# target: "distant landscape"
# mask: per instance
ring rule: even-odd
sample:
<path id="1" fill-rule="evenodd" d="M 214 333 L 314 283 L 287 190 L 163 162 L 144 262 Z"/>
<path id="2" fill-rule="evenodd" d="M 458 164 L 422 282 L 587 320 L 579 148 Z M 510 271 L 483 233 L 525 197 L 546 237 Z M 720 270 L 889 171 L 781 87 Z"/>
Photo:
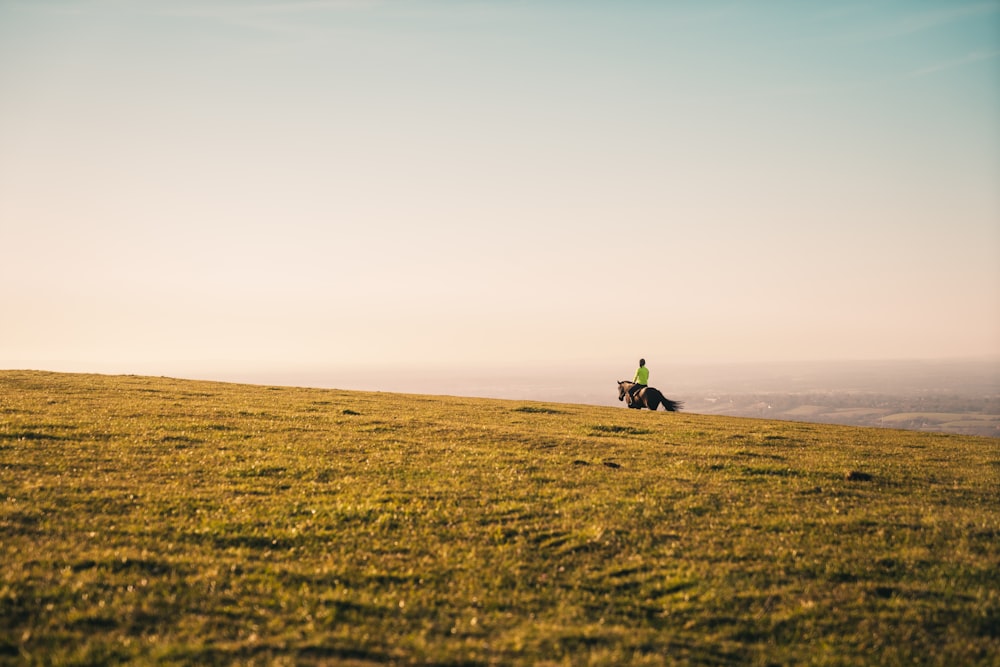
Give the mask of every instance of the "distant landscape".
<path id="1" fill-rule="evenodd" d="M 869 426 L 1000 437 L 1000 359 L 974 359 L 970 360 L 747 363 L 652 363 L 651 383 L 672 398 L 685 402 L 685 412 L 808 422 Z M 632 366 L 582 361 L 571 365 L 537 365 L 520 368 L 420 367 L 288 368 L 263 371 L 247 365 L 244 369 L 224 368 L 206 374 L 178 368 L 179 376 L 242 382 L 523 400 L 542 400 L 605 406 L 622 406 L 617 400 L 616 380 L 631 379 Z"/>
<path id="2" fill-rule="evenodd" d="M 756 417 L 795 421 L 851 425 L 857 425 L 990 436 L 1000 436 L 1000 400 L 996 396 L 980 398 L 946 394 L 922 396 L 829 392 L 798 394 L 767 393 L 755 394 L 718 394 L 689 401 L 688 408 L 702 414 Z"/>
<path id="3" fill-rule="evenodd" d="M 777 365 L 768 373 L 746 368 L 744 376 L 733 377 L 728 383 L 719 377 L 684 391 L 688 409 L 699 413 L 849 425 L 870 426 L 1000 437 L 1000 364 L 983 360 L 956 362 L 862 362 L 837 364 Z"/>
<path id="4" fill-rule="evenodd" d="M 753 363 L 651 362 L 651 384 L 675 400 L 683 401 L 687 413 L 876 427 L 1000 437 L 1000 358 L 957 360 L 919 360 Z M 550 401 L 625 408 L 617 399 L 616 380 L 632 378 L 632 360 L 621 363 L 582 360 L 571 364 L 540 363 L 498 367 L 473 365 L 459 366 L 419 365 L 404 366 L 371 364 L 348 366 L 275 366 L 253 361 L 224 364 L 131 364 L 99 372 L 128 373 L 226 382 L 468 397 Z M 42 362 L 27 364 L 0 361 L 0 367 L 42 368 L 92 373 L 91 367 L 65 363 Z"/>

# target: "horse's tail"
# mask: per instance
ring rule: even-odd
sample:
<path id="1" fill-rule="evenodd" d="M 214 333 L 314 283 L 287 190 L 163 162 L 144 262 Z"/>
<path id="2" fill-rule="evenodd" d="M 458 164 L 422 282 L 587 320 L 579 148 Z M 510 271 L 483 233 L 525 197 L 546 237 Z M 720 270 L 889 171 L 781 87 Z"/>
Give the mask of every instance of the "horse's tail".
<path id="1" fill-rule="evenodd" d="M 680 411 L 683 407 L 683 402 L 679 401 L 675 401 L 664 397 L 661 398 L 661 402 L 664 407 L 666 411 L 672 412 L 676 412 Z"/>
<path id="2" fill-rule="evenodd" d="M 665 397 L 662 393 L 658 391 L 658 402 L 663 405 L 664 409 L 669 412 L 678 412 L 683 406 L 683 402 L 671 400 Z M 660 406 L 655 404 L 651 407 L 654 411 Z"/>

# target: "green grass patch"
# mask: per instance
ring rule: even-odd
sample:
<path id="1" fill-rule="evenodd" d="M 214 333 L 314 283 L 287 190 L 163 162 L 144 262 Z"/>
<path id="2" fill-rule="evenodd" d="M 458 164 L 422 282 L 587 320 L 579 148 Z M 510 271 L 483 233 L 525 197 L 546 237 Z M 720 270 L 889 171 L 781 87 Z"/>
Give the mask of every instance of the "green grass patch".
<path id="1" fill-rule="evenodd" d="M 1000 652 L 1000 461 L 997 439 L 572 405 L 528 406 L 508 401 L 236 385 L 163 379 L 2 371 L 0 389 L 0 663 L 557 665 L 686 664 L 994 664 Z"/>

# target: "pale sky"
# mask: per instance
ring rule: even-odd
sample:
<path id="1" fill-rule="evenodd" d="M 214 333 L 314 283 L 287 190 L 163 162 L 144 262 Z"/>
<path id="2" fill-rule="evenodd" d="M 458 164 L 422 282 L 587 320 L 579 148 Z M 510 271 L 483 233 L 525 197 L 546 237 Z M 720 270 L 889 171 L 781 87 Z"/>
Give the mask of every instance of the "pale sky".
<path id="1" fill-rule="evenodd" d="M 962 357 L 1000 354 L 1000 2 L 911 1 L 779 2 L 275 0 L 0 0 L 0 366 L 119 372 L 169 372 L 179 364 L 326 366 L 353 364 L 497 367 L 622 363 L 624 376 L 638 359 L 739 361 Z"/>

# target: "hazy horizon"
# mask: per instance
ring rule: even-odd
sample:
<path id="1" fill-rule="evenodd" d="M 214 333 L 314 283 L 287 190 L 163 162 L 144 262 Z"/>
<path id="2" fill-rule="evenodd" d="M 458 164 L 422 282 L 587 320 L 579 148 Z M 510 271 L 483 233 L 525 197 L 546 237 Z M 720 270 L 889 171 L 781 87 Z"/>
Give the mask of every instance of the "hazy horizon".
<path id="1" fill-rule="evenodd" d="M 656 373 L 684 363 L 773 363 L 809 360 L 996 358 L 1000 348 L 1000 2 L 889 1 L 880 3 L 542 2 L 383 0 L 164 2 L 9 0 L 0 4 L 0 235 L 6 254 L 0 266 L 0 362 L 12 368 L 45 362 L 69 370 L 219 377 L 378 365 L 387 375 L 418 362 L 429 369 L 526 368 L 541 375 L 592 372 L 624 378 L 644 356 Z"/>
<path id="2" fill-rule="evenodd" d="M 412 394 L 442 395 L 618 406 L 616 381 L 631 378 L 634 369 L 623 363 L 509 365 L 505 367 L 420 365 L 262 366 L 251 363 L 218 365 L 196 362 L 160 365 L 81 365 L 68 362 L 41 362 L 17 368 L 24 370 L 158 376 L 261 385 L 307 387 Z M 890 360 L 751 362 L 736 363 L 675 361 L 651 366 L 650 383 L 676 399 L 689 399 L 716 394 L 751 394 L 850 393 L 904 396 L 944 394 L 1000 398 L 1000 357 L 923 360 Z M 15 368 L 0 359 L 0 368 Z"/>

